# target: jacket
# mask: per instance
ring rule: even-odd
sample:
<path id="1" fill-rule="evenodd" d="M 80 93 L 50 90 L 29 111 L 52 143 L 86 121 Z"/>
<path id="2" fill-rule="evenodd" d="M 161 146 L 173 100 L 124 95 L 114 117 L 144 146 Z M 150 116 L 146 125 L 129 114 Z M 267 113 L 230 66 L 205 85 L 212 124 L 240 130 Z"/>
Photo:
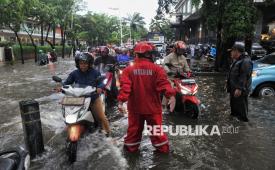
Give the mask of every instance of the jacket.
<path id="1" fill-rule="evenodd" d="M 117 62 L 115 57 L 113 57 L 109 55 L 107 56 L 101 56 L 95 59 L 94 66 L 94 68 L 102 74 L 105 74 L 107 72 L 106 67 L 107 64 L 115 64 Z"/>
<path id="2" fill-rule="evenodd" d="M 120 54 L 122 55 L 118 55 L 117 58 L 117 62 L 127 62 L 131 60 L 131 58 L 127 55 Z"/>
<path id="3" fill-rule="evenodd" d="M 252 73 L 253 65 L 251 60 L 250 57 L 243 55 L 241 55 L 238 60 L 234 61 L 231 66 L 230 69 L 227 79 L 227 91 L 233 94 L 236 89 L 240 89 L 243 93 L 243 94 L 247 95 L 250 93 L 251 89 L 251 85 L 252 79 L 251 75 Z"/>
<path id="4" fill-rule="evenodd" d="M 190 69 L 186 59 L 184 55 L 179 56 L 175 55 L 177 54 L 173 52 L 171 53 L 167 56 L 164 59 L 164 64 L 167 64 L 168 63 L 173 65 L 173 67 L 169 68 L 169 67 L 165 65 L 164 67 L 166 72 L 172 72 L 179 71 L 176 69 L 181 69 L 181 71 L 188 72 L 190 71 Z"/>
<path id="5" fill-rule="evenodd" d="M 120 79 L 121 87 L 118 97 L 118 101 L 124 102 L 128 101 L 128 109 L 130 113 L 139 114 L 161 114 L 162 112 L 161 102 L 160 95 L 163 92 L 166 97 L 174 96 L 176 93 L 172 87 L 163 68 L 160 67 L 151 62 L 147 59 L 136 58 L 133 66 L 129 66 L 123 70 L 123 73 Z"/>
<path id="6" fill-rule="evenodd" d="M 88 72 L 83 72 L 78 69 L 77 69 L 70 73 L 68 77 L 63 84 L 66 85 L 70 85 L 74 84 L 83 85 L 89 86 L 98 87 L 100 88 L 104 86 L 103 83 L 99 82 L 96 82 L 96 79 L 101 76 L 99 72 L 92 68 L 87 71 Z"/>

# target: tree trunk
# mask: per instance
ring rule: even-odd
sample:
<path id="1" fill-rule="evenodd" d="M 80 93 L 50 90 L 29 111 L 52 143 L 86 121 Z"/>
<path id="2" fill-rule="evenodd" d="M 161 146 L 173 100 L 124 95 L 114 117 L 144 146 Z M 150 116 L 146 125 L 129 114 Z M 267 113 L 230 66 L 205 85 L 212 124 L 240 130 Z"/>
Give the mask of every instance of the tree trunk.
<path id="1" fill-rule="evenodd" d="M 63 27 L 61 27 L 61 37 L 62 51 L 62 58 L 66 57 L 65 56 L 65 31 Z"/>
<path id="2" fill-rule="evenodd" d="M 34 57 L 35 61 L 36 64 L 37 61 L 37 45 L 36 45 L 32 36 L 34 30 L 31 31 L 31 33 L 28 31 L 29 30 L 24 27 L 24 31 L 27 32 L 27 33 L 31 40 L 32 44 L 34 48 L 35 59 Z"/>
<path id="3" fill-rule="evenodd" d="M 55 23 L 53 23 L 53 28 L 52 26 L 53 30 L 53 46 L 55 46 L 55 36 L 56 30 Z"/>
<path id="4" fill-rule="evenodd" d="M 231 53 L 227 50 L 233 47 L 232 46 L 234 45 L 236 38 L 234 37 L 232 37 L 226 40 L 226 41 L 222 43 L 222 52 L 221 65 L 220 65 L 223 69 L 225 71 L 229 70 L 230 66 L 230 65 L 232 61 L 230 54 Z"/>
<path id="5" fill-rule="evenodd" d="M 35 60 L 35 64 L 37 61 L 37 46 L 34 41 L 32 35 L 27 32 L 31 40 L 32 44 L 34 48 Z"/>
<path id="6" fill-rule="evenodd" d="M 252 44 L 252 40 L 251 36 L 246 36 L 245 39 L 245 50 L 248 54 L 251 58 L 251 52 Z"/>
<path id="7" fill-rule="evenodd" d="M 23 50 L 20 38 L 19 37 L 17 32 L 15 30 L 14 32 L 15 34 L 17 39 L 20 46 L 21 59 L 21 63 L 24 64 Z"/>
<path id="8" fill-rule="evenodd" d="M 222 27 L 221 20 L 218 24 L 217 29 L 217 36 L 216 49 L 217 51 L 215 63 L 215 70 L 218 71 L 219 71 L 221 65 L 222 55 L 222 42 L 221 35 Z"/>
<path id="9" fill-rule="evenodd" d="M 40 29 L 41 33 L 41 37 L 40 42 L 41 46 L 44 46 L 44 40 L 43 31 L 44 27 L 43 26 L 43 22 L 41 22 L 41 31 Z"/>
<path id="10" fill-rule="evenodd" d="M 48 40 L 48 37 L 51 26 L 51 24 L 48 24 L 48 27 L 45 40 L 51 47 L 53 50 L 54 48 L 54 47 L 51 41 Z"/>

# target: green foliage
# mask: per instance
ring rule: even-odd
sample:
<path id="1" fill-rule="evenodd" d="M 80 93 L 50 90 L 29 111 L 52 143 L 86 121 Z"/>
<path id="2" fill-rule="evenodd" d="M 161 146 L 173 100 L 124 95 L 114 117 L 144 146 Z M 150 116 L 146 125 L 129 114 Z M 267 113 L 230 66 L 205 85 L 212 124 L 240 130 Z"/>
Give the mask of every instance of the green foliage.
<path id="1" fill-rule="evenodd" d="M 170 26 L 170 22 L 166 19 L 163 18 L 159 20 L 154 19 L 151 21 L 150 28 L 151 32 L 159 32 L 163 33 L 167 41 L 171 41 L 173 39 L 173 35 L 174 31 Z"/>
<path id="2" fill-rule="evenodd" d="M 224 37 L 227 39 L 233 37 L 237 39 L 243 39 L 248 36 L 253 36 L 254 26 L 256 22 L 256 9 L 252 3 L 248 0 L 235 0 L 227 3 L 225 7 L 224 15 L 223 20 Z"/>
<path id="3" fill-rule="evenodd" d="M 80 40 L 84 40 L 88 42 L 89 45 L 104 45 L 109 42 L 116 44 L 120 44 L 120 19 L 117 17 L 94 13 L 90 12 L 83 16 L 74 16 L 74 28 L 72 31 L 74 35 L 73 36 Z M 132 21 L 131 30 L 132 38 L 139 39 L 143 36 L 144 32 L 147 33 L 144 27 L 145 23 L 143 20 L 144 18 L 138 14 L 134 14 L 134 20 L 128 19 Z M 126 42 L 130 35 L 130 26 L 124 21 L 122 21 L 123 42 Z"/>
<path id="4" fill-rule="evenodd" d="M 13 42 L 5 41 L 0 41 L 0 47 L 9 47 L 13 45 L 14 43 Z"/>
<path id="5" fill-rule="evenodd" d="M 177 0 L 158 0 L 158 4 L 157 15 L 163 15 L 165 13 L 169 13 L 171 11 L 171 7 L 175 5 L 177 5 L 175 4 L 179 1 Z"/>

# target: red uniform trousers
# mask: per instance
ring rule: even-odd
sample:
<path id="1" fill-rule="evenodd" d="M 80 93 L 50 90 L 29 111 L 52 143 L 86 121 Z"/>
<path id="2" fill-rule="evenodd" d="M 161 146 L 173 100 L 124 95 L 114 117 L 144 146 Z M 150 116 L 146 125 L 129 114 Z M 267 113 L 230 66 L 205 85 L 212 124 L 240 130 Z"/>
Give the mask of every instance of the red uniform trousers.
<path id="1" fill-rule="evenodd" d="M 146 121 L 148 125 L 153 126 L 155 125 L 162 126 L 162 113 L 156 114 L 134 114 L 129 111 L 128 118 L 128 127 L 127 134 L 124 140 L 124 147 L 130 152 L 137 152 L 139 148 L 139 146 L 141 142 L 143 129 L 144 129 L 144 122 Z M 163 135 L 154 136 L 150 136 L 151 141 L 153 146 L 157 149 L 157 151 L 164 153 L 168 153 L 169 151 L 169 146 L 168 139 L 167 135 L 163 133 Z"/>

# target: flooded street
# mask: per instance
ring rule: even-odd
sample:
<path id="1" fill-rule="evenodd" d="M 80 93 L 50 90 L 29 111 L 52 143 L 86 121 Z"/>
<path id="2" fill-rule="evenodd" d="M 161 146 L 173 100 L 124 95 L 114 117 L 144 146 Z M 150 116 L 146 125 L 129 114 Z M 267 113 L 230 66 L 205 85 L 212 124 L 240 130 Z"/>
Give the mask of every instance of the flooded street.
<path id="1" fill-rule="evenodd" d="M 66 135 L 64 131 L 65 125 L 62 119 L 60 101 L 63 95 L 54 93 L 52 90 L 57 84 L 51 80 L 52 75 L 57 75 L 64 79 L 74 68 L 74 61 L 69 59 L 59 59 L 57 64 L 42 66 L 36 66 L 32 60 L 23 65 L 19 64 L 4 66 L 0 66 L 0 139 L 0 149 L 2 149 L 20 145 L 24 145 L 23 133 L 19 108 L 19 101 L 29 99 L 34 99 L 39 102 L 45 148 L 46 152 L 32 161 L 30 169 L 114 169 L 240 169 L 245 170 L 256 169 L 267 170 L 275 169 L 275 98 L 273 97 L 263 99 L 249 98 L 249 113 L 248 117 L 250 121 L 247 123 L 240 122 L 234 118 L 230 117 L 229 96 L 223 91 L 224 83 L 224 77 L 214 77 L 204 76 L 196 77 L 199 87 L 198 97 L 205 107 L 197 121 L 178 114 L 164 114 L 164 124 L 173 126 L 178 125 L 208 125 L 211 127 L 217 125 L 222 135 L 204 136 L 189 136 L 169 135 L 169 140 L 172 152 L 168 155 L 163 155 L 155 153 L 148 136 L 144 137 L 138 154 L 128 155 L 123 152 L 123 136 L 127 128 L 127 118 L 119 116 L 116 109 L 108 110 L 108 116 L 111 122 L 111 127 L 116 139 L 115 143 L 110 139 L 97 132 L 88 135 L 83 138 L 78 146 L 78 155 L 77 162 L 72 165 L 68 165 L 65 153 L 65 143 Z M 233 127 L 235 131 L 222 131 Z"/>

